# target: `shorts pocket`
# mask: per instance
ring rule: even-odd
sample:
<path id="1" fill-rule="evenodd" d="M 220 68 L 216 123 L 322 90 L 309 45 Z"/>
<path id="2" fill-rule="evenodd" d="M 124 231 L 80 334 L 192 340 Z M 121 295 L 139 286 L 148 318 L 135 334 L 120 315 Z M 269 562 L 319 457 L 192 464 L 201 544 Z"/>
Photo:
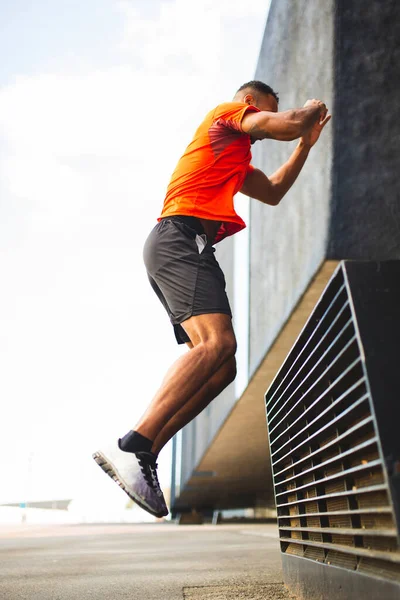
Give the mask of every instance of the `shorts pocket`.
<path id="1" fill-rule="evenodd" d="M 170 222 L 182 233 L 187 237 L 195 241 L 197 234 L 198 236 L 197 232 L 188 225 L 185 223 L 175 220 L 171 220 Z"/>

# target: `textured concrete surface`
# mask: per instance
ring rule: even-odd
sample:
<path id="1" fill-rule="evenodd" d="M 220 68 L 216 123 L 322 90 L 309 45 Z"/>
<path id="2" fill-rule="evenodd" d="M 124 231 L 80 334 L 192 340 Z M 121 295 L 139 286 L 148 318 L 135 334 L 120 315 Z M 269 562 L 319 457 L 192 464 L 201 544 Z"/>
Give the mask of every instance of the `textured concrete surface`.
<path id="1" fill-rule="evenodd" d="M 334 150 L 332 204 L 329 251 L 329 258 L 383 260 L 400 258 L 400 203 L 398 161 L 400 141 L 400 122 L 397 116 L 400 92 L 399 64 L 400 60 L 400 3 L 396 0 L 370 0 L 367 4 L 362 0 L 336 0 L 335 23 L 335 118 L 332 122 L 334 130 Z"/>
<path id="2" fill-rule="evenodd" d="M 251 201 L 250 247 L 250 373 L 253 374 L 325 257 L 329 224 L 332 156 L 332 123 L 328 123 L 317 145 L 311 150 L 308 160 L 293 187 L 277 207 L 266 206 L 256 201 Z M 302 106 L 308 98 L 322 98 L 331 110 L 333 103 L 333 18 L 334 8 L 332 0 L 272 0 L 255 77 L 272 86 L 280 96 L 279 110 Z M 290 143 L 266 140 L 253 145 L 253 163 L 268 175 L 274 173 L 289 157 L 297 142 Z"/>
<path id="3" fill-rule="evenodd" d="M 276 525 L 226 525 L 180 526 L 163 523 L 151 525 L 110 525 L 39 527 L 0 528 L 0 600 L 200 600 L 230 600 L 245 598 L 249 600 L 284 600 L 292 598 L 282 585 L 281 563 Z"/>

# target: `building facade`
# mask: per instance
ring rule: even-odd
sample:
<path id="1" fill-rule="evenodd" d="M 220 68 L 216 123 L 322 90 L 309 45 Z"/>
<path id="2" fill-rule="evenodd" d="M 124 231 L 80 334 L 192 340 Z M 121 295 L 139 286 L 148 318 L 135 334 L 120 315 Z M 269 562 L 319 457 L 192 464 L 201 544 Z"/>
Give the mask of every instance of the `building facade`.
<path id="1" fill-rule="evenodd" d="M 238 381 L 230 386 L 175 439 L 173 457 L 173 511 L 274 506 L 263 395 L 302 328 L 339 261 L 343 259 L 387 260 L 400 258 L 400 199 L 397 169 L 400 127 L 396 111 L 399 99 L 400 5 L 393 0 L 363 2 L 359 0 L 272 0 L 255 77 L 269 84 L 280 94 L 280 110 L 301 106 L 309 98 L 322 98 L 332 112 L 332 118 L 310 156 L 298 180 L 278 207 L 271 207 L 250 200 L 246 231 L 222 242 L 216 253 L 226 274 L 238 340 Z M 253 164 L 269 175 L 286 161 L 296 144 L 269 140 L 253 145 Z"/>

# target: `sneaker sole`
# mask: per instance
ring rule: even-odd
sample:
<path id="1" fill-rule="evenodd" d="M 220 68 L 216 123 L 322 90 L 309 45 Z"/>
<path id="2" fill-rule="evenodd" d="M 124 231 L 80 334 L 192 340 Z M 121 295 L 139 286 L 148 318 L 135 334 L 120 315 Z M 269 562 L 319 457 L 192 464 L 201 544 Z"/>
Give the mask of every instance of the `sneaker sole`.
<path id="1" fill-rule="evenodd" d="M 134 502 L 144 510 L 149 513 L 153 516 L 160 518 L 168 515 L 168 512 L 158 513 L 154 511 L 149 507 L 143 503 L 139 496 L 131 492 L 124 480 L 120 476 L 118 472 L 115 468 L 107 459 L 102 453 L 96 451 L 92 456 L 95 461 L 106 474 L 113 479 Z"/>

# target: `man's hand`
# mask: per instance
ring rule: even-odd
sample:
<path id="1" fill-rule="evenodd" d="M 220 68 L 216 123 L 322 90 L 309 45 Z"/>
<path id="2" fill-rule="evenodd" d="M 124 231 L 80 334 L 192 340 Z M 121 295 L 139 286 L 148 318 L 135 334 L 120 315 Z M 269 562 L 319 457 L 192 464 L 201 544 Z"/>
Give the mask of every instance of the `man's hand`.
<path id="1" fill-rule="evenodd" d="M 320 117 L 318 121 L 310 128 L 306 131 L 300 139 L 300 143 L 310 148 L 316 143 L 319 138 L 320 134 L 322 130 L 332 117 L 328 112 L 326 105 L 321 101 L 314 99 L 306 101 L 304 107 L 317 105 L 320 109 Z"/>
<path id="2" fill-rule="evenodd" d="M 317 99 L 310 99 L 305 102 L 304 107 L 313 106 L 318 106 L 320 109 L 320 111 L 321 117 L 324 113 L 326 116 L 327 110 L 326 104 L 321 101 Z"/>

